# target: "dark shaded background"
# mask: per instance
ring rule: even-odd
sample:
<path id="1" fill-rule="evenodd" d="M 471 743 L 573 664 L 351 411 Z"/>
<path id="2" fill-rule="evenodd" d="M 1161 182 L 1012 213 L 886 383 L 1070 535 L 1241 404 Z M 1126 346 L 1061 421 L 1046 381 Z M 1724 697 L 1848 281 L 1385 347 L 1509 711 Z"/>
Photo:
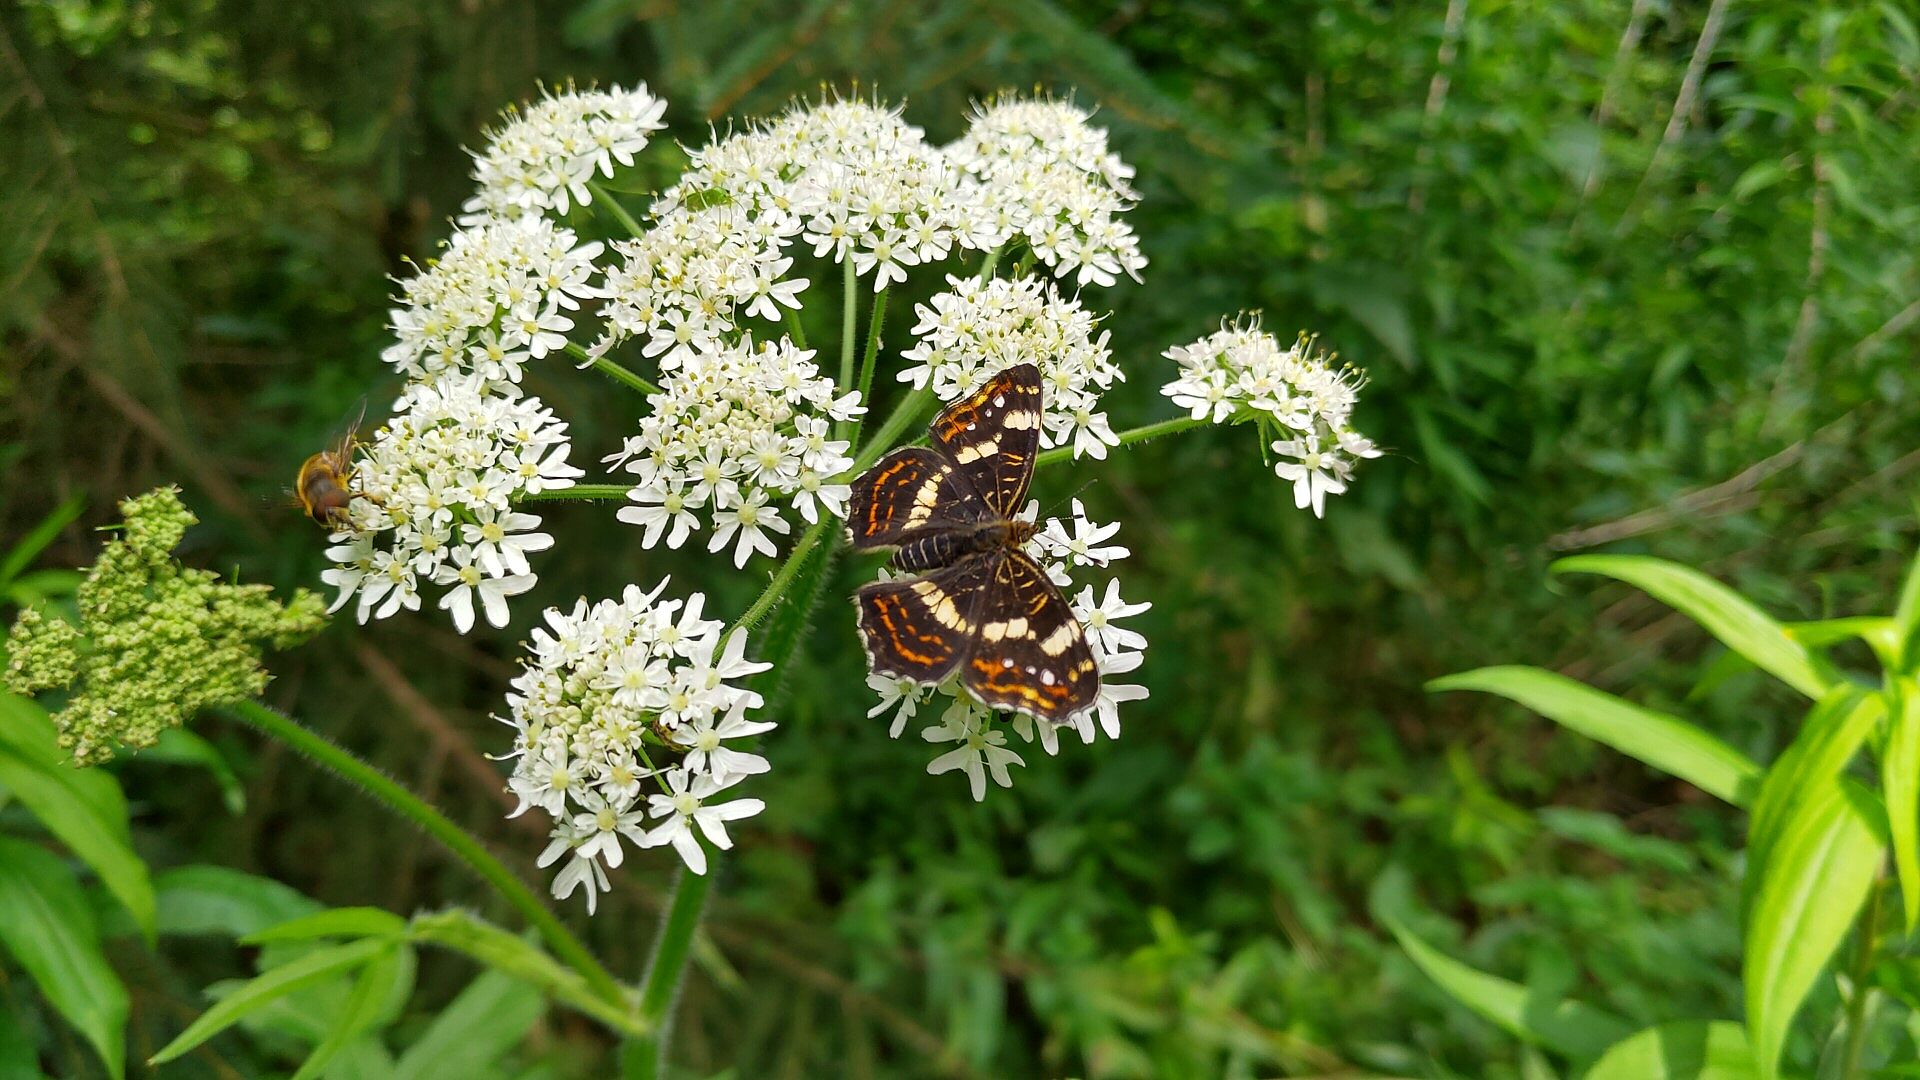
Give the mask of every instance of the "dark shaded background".
<path id="1" fill-rule="evenodd" d="M 81 564 L 118 496 L 175 481 L 205 521 L 186 557 L 284 588 L 317 582 L 323 538 L 281 502 L 292 471 L 368 399 L 375 414 L 397 384 L 378 360 L 391 276 L 431 253 L 468 186 L 465 154 L 501 106 L 557 81 L 648 82 L 682 141 L 824 87 L 877 89 L 941 141 L 959 133 L 969 103 L 1003 87 L 1042 88 L 1096 104 L 1119 152 L 1138 167 L 1147 283 L 1098 292 L 1131 381 L 1110 399 L 1117 424 L 1165 417 L 1161 352 L 1247 307 L 1284 335 L 1305 327 L 1371 374 L 1357 422 L 1390 449 L 1319 522 L 1295 510 L 1241 431 L 1153 443 L 1053 483 L 1126 522 L 1128 596 L 1149 599 L 1148 701 L 1127 710 L 1125 739 L 1040 758 L 978 806 L 954 778 L 921 776 L 927 749 L 866 719 L 848 618 L 830 604 L 785 696 L 760 818 L 725 864 L 710 953 L 686 990 L 678 1054 L 696 1075 L 1029 1075 L 1518 1075 L 1522 1051 L 1420 979 L 1374 921 L 1383 904 L 1480 966 L 1647 1021 L 1738 1012 L 1728 858 L 1738 822 L 1691 790 L 1488 701 L 1423 696 L 1423 679 L 1483 662 L 1537 662 L 1693 716 L 1764 760 L 1786 710 L 1756 681 L 1735 677 L 1682 702 L 1708 646 L 1693 626 L 1624 591 L 1545 578 L 1554 554 L 1598 545 L 1692 561 L 1792 618 L 1881 609 L 1911 546 L 1916 374 L 1920 42 L 1913 4 L 1573 2 L 1500 4 L 669 2 L 144 3 L 29 0 L 0 14 L 0 547 L 75 491 L 91 501 L 47 561 Z M 516 635 L 457 636 L 432 614 L 359 629 L 346 622 L 277 663 L 273 701 L 366 754 L 528 862 L 540 839 L 501 819 L 498 709 Z M 152 862 L 217 861 L 272 875 L 328 901 L 410 909 L 484 900 L 460 869 L 302 762 L 207 722 L 248 783 L 247 813 L 229 817 L 205 780 L 135 763 L 126 772 Z M 539 604 L 672 574 L 738 611 L 758 584 L 706 557 L 644 552 L 604 508 L 554 507 Z M 638 970 L 670 869 L 658 855 L 634 864 L 588 931 L 620 970 Z M 166 955 L 135 972 L 137 1029 L 163 1039 L 237 955 Z M 587 377 L 552 364 L 529 376 L 595 458 L 633 421 Z M 595 1075 L 606 1047 L 559 1012 L 526 1057 L 564 1075 Z M 466 971 L 442 956 L 427 961 L 415 1009 L 429 1013 Z M 678 152 L 660 144 L 644 168 L 670 178 Z"/>

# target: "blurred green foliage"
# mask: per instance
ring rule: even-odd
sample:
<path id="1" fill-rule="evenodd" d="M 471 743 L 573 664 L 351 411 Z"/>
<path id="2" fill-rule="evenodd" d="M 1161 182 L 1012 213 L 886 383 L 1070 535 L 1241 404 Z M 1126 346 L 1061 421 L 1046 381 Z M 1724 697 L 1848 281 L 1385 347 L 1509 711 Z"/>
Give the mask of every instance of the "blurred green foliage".
<path id="1" fill-rule="evenodd" d="M 782 702 L 765 818 L 731 860 L 681 1015 L 680 1060 L 741 1075 L 1408 1075 L 1518 1077 L 1542 1066 L 1420 976 L 1382 927 L 1389 914 L 1473 965 L 1632 1020 L 1738 1015 L 1734 817 L 1689 788 L 1481 700 L 1425 700 L 1423 679 L 1496 659 L 1535 662 L 1658 705 L 1686 693 L 1705 635 L 1623 589 L 1555 598 L 1539 588 L 1551 555 L 1604 544 L 1699 565 L 1788 618 L 1882 609 L 1911 546 L 1920 298 L 1920 37 L 1917 5 L 1573 0 L 1567 3 L 853 2 L 378 0 L 352 5 L 26 0 L 0 13 L 0 532 L 21 537 L 75 492 L 90 500 L 41 565 L 80 565 L 116 497 L 175 481 L 204 520 L 182 556 L 285 589 L 316 579 L 323 540 L 281 501 L 298 462 L 397 387 L 377 358 L 391 276 L 432 251 L 467 185 L 464 152 L 500 107 L 550 81 L 648 81 L 682 141 L 825 85 L 876 87 L 940 140 L 958 133 L 968 103 L 1002 87 L 1052 89 L 1094 104 L 1139 177 L 1147 284 L 1112 290 L 1114 341 L 1132 379 L 1112 400 L 1116 423 L 1163 417 L 1161 349 L 1254 307 L 1283 335 L 1304 326 L 1372 374 L 1356 421 L 1390 449 L 1320 523 L 1298 513 L 1248 448 L 1222 432 L 1157 442 L 1054 483 L 1127 522 L 1129 594 L 1152 599 L 1146 701 L 1119 743 L 1031 766 L 982 806 L 922 771 L 925 748 L 866 721 L 844 612 L 830 603 Z M 128 766 L 137 850 L 159 868 L 212 861 L 276 878 L 328 902 L 414 910 L 480 895 L 421 838 L 395 832 L 328 778 L 212 724 L 201 726 L 247 782 L 244 815 L 195 774 Z M 378 761 L 525 861 L 539 841 L 505 822 L 489 762 L 512 634 L 465 640 L 423 617 L 363 631 L 344 624 L 278 664 L 275 701 Z M 643 553 L 612 516 L 584 505 L 550 515 L 561 549 L 541 570 L 543 603 L 674 572 L 738 611 L 757 586 L 696 557 Z M 194 989 L 247 967 L 163 944 L 159 960 L 126 950 L 137 1050 L 161 1046 L 200 1005 Z M 1735 673 L 1699 686 L 1690 713 L 1763 762 L 1781 745 L 1777 691 Z M 630 872 L 588 931 L 621 971 L 638 971 L 668 867 L 652 857 Z M 587 379 L 556 366 L 533 377 L 592 458 L 632 422 Z M 530 1075 L 594 1075 L 607 1050 L 593 1029 L 556 1014 L 534 1029 Z M 422 957 L 415 1030 L 472 978 L 458 960 Z M 219 1075 L 218 1055 L 183 1059 L 167 1075 Z M 62 1074 L 98 1068 L 71 1039 Z M 645 167 L 671 176 L 675 151 L 662 144 Z"/>

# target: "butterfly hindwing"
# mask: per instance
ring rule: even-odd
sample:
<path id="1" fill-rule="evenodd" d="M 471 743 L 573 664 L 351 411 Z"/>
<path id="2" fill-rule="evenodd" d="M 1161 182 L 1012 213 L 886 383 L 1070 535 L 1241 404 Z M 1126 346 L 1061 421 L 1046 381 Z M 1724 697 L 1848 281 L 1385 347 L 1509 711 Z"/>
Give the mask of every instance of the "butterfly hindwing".
<path id="1" fill-rule="evenodd" d="M 965 658 L 979 625 L 974 613 L 991 578 L 990 558 L 974 557 L 921 577 L 870 583 L 857 591 L 858 623 L 874 672 L 926 683 L 940 682 Z"/>
<path id="2" fill-rule="evenodd" d="M 995 373 L 976 391 L 945 409 L 929 428 L 933 441 L 943 451 L 995 515 L 1012 518 L 1026 498 L 1039 448 L 1042 418 L 1042 381 L 1037 366 L 1024 362 Z"/>
<path id="3" fill-rule="evenodd" d="M 849 499 L 847 521 L 855 551 L 896 546 L 920 532 L 960 529 L 991 517 L 991 511 L 954 464 L 935 449 L 910 447 L 893 451 L 854 481 Z"/>
<path id="4" fill-rule="evenodd" d="M 1033 559 L 1018 549 L 1006 548 L 982 557 L 990 566 L 971 618 L 974 636 L 971 649 L 963 660 L 962 677 L 967 688 L 988 705 L 1025 712 L 1048 721 L 1061 722 L 1093 705 L 1099 690 L 1098 670 L 1082 626 L 1066 598 Z"/>

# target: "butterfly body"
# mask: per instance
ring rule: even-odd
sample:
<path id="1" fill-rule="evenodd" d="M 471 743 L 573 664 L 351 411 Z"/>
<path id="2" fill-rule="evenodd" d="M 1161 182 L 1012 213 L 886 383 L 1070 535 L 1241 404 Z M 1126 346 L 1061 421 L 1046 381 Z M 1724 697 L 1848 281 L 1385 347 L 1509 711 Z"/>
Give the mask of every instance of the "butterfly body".
<path id="1" fill-rule="evenodd" d="M 857 591 L 859 625 L 874 671 L 923 683 L 937 683 L 954 676 L 984 703 L 1063 723 L 1092 705 L 1098 695 L 1099 675 L 1083 630 L 1068 601 L 1023 547 L 1036 525 L 1016 515 L 1029 487 L 1039 441 L 1042 387 L 1037 367 L 1021 363 L 996 374 L 978 390 L 944 410 L 929 429 L 932 446 L 895 449 L 854 482 L 848 518 L 855 550 L 894 549 L 893 568 L 916 576 L 872 583 Z"/>

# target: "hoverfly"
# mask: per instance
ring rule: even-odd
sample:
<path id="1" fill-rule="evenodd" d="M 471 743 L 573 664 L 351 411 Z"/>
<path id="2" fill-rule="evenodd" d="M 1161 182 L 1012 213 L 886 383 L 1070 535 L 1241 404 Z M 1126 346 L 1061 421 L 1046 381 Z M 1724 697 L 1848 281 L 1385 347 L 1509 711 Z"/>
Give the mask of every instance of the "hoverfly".
<path id="1" fill-rule="evenodd" d="M 292 494 L 309 518 L 330 532 L 344 529 L 349 524 L 349 504 L 359 494 L 353 490 L 353 454 L 358 445 L 357 434 L 364 412 L 364 405 L 334 447 L 312 454 L 300 465 Z"/>

